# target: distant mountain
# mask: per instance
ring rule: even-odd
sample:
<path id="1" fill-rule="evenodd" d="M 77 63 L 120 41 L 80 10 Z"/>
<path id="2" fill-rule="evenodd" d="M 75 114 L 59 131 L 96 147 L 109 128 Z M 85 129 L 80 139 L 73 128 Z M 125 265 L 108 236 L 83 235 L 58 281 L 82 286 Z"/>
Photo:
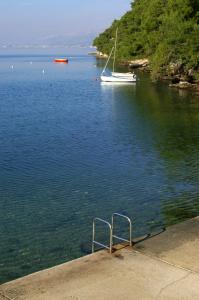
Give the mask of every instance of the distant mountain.
<path id="1" fill-rule="evenodd" d="M 86 34 L 80 34 L 62 35 L 50 36 L 46 37 L 39 41 L 40 44 L 43 44 L 51 46 L 59 45 L 60 46 L 79 46 L 86 47 L 92 45 L 93 39 L 95 38 L 96 34 L 97 33 L 90 33 Z"/>
<path id="2" fill-rule="evenodd" d="M 60 35 L 55 35 L 47 36 L 43 38 L 37 40 L 33 40 L 30 44 L 29 42 L 25 43 L 0 43 L 0 49 L 39 49 L 66 48 L 90 48 L 94 39 L 96 35 L 96 33 L 86 33 L 88 34 L 83 33 L 85 34 L 80 34 Z"/>

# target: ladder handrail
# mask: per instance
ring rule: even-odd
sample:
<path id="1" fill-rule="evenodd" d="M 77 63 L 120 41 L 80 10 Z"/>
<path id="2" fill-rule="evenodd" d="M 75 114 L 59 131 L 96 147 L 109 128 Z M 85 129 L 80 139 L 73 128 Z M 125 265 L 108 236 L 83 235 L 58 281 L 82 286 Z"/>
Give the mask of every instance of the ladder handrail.
<path id="1" fill-rule="evenodd" d="M 113 242 L 112 233 L 112 227 L 110 223 L 100 218 L 96 217 L 93 220 L 93 227 L 92 244 L 92 254 L 95 250 L 95 244 L 105 248 L 109 250 L 111 254 L 112 252 L 112 240 Z M 105 224 L 109 227 L 110 235 L 110 244 L 108 248 L 108 246 L 101 243 L 97 241 L 95 241 L 95 222 L 97 221 L 101 222 Z"/>
<path id="2" fill-rule="evenodd" d="M 129 242 L 129 245 L 132 246 L 132 222 L 130 218 L 122 214 L 118 213 L 113 213 L 112 216 L 111 220 L 112 234 L 112 239 L 115 238 L 120 240 L 123 241 Z M 119 237 L 113 234 L 114 232 L 114 216 L 118 216 L 126 219 L 129 223 L 129 240 Z"/>

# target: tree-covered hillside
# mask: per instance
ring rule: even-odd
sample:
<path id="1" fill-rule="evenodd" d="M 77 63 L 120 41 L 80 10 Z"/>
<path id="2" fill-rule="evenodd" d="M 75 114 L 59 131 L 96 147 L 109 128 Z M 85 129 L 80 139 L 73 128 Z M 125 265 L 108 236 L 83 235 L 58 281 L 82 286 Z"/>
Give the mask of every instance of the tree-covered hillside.
<path id="1" fill-rule="evenodd" d="M 181 73 L 192 75 L 196 78 L 199 78 L 199 74 L 198 70 L 199 64 L 199 0 L 134 0 L 131 5 L 131 10 L 124 15 L 120 20 L 115 20 L 110 28 L 107 29 L 94 40 L 94 44 L 99 51 L 108 54 L 113 45 L 116 29 L 118 27 L 118 43 L 117 60 L 131 60 L 135 58 L 149 58 L 153 76 L 156 77 L 173 72 L 172 66 L 176 66 L 181 69 Z"/>

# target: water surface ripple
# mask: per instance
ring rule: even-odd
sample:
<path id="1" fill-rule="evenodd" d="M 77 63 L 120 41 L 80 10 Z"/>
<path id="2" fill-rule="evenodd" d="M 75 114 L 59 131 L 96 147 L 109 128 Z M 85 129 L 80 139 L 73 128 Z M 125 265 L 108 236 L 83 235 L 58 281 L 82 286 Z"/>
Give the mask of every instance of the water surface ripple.
<path id="1" fill-rule="evenodd" d="M 102 64 L 91 57 L 72 57 L 68 65 L 52 64 L 53 56 L 0 56 L 0 223 L 0 282 L 4 282 L 81 256 L 90 251 L 92 217 L 97 216 L 110 220 L 112 212 L 119 212 L 129 215 L 134 221 L 134 236 L 198 215 L 199 206 L 199 101 L 194 95 L 169 89 L 165 83 L 153 84 L 147 75 L 139 74 L 140 81 L 135 85 L 102 85 L 94 79 L 101 73 Z M 122 225 L 122 233 L 125 234 L 125 227 Z M 99 238 L 103 238 L 100 227 Z"/>

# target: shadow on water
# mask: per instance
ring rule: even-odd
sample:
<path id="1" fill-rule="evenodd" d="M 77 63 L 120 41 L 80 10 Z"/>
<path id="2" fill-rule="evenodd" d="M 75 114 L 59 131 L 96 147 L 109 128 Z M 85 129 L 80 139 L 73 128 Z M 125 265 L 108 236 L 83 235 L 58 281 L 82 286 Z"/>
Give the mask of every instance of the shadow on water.
<path id="1" fill-rule="evenodd" d="M 162 161 L 166 178 L 165 193 L 161 200 L 162 212 L 166 226 L 174 224 L 199 215 L 199 190 L 198 188 L 199 176 L 199 99 L 197 96 L 186 91 L 180 92 L 170 89 L 162 83 L 155 85 L 149 83 L 147 90 L 147 94 L 143 91 L 142 87 L 136 89 L 136 96 L 138 109 L 140 114 L 147 118 L 149 126 L 152 128 L 154 136 L 154 145 Z"/>

